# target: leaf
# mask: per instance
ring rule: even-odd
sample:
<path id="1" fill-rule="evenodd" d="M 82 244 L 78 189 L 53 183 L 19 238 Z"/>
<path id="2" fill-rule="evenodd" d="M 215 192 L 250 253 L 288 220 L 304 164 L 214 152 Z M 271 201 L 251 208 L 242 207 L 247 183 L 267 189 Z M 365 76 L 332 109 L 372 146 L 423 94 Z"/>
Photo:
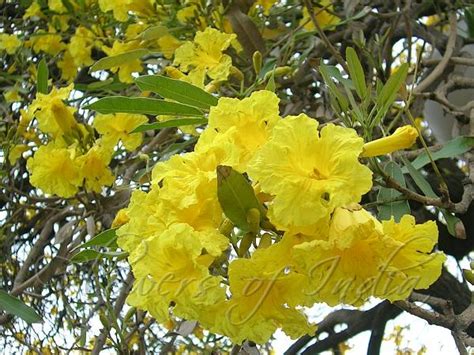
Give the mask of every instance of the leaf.
<path id="1" fill-rule="evenodd" d="M 361 63 L 354 49 L 350 47 L 347 47 L 346 52 L 346 59 L 348 66 L 350 77 L 354 85 L 359 98 L 363 100 L 367 95 L 367 89 L 366 85 L 365 76 Z"/>
<path id="2" fill-rule="evenodd" d="M 79 252 L 72 257 L 69 261 L 76 263 L 81 263 L 86 262 L 97 259 L 105 258 L 112 259 L 116 258 L 120 260 L 128 256 L 128 253 L 124 252 L 101 252 L 91 249 L 84 249 Z"/>
<path id="3" fill-rule="evenodd" d="M 117 238 L 116 232 L 116 228 L 112 228 L 104 231 L 98 234 L 92 238 L 88 241 L 76 247 L 75 249 L 81 249 L 92 246 L 96 246 L 109 247 L 113 245 Z"/>
<path id="4" fill-rule="evenodd" d="M 237 36 L 239 42 L 244 49 L 247 55 L 251 58 L 255 51 L 259 51 L 262 53 L 266 53 L 265 43 L 259 29 L 249 16 L 242 12 L 237 2 L 230 2 L 226 15 L 231 25 L 233 31 Z"/>
<path id="5" fill-rule="evenodd" d="M 0 309 L 1 309 L 8 313 L 21 318 L 28 323 L 37 323 L 42 322 L 42 317 L 36 313 L 34 309 L 26 305 L 19 299 L 10 295 L 6 292 L 4 290 L 0 290 Z"/>
<path id="6" fill-rule="evenodd" d="M 399 222 L 402 216 L 406 214 L 410 214 L 411 211 L 407 200 L 399 201 L 392 201 L 403 196 L 400 192 L 391 188 L 381 188 L 378 194 L 377 201 L 383 202 L 384 201 L 388 202 L 378 206 L 379 215 L 377 216 L 382 220 L 389 220 L 393 216 L 396 222 Z M 384 171 L 401 185 L 401 186 L 406 187 L 405 181 L 402 170 L 395 162 L 390 161 L 384 166 Z"/>
<path id="7" fill-rule="evenodd" d="M 44 94 L 48 94 L 48 83 L 49 71 L 45 58 L 42 58 L 38 65 L 37 72 L 37 92 Z"/>
<path id="8" fill-rule="evenodd" d="M 471 149 L 474 145 L 474 137 L 459 137 L 447 142 L 440 150 L 430 153 L 434 161 L 441 159 L 448 158 L 452 158 L 459 155 L 464 153 Z M 419 169 L 431 162 L 428 155 L 426 152 L 423 152 L 411 163 L 415 169 Z"/>
<path id="9" fill-rule="evenodd" d="M 202 116 L 203 112 L 197 108 L 183 104 L 165 101 L 166 100 L 147 98 L 132 98 L 120 96 L 113 97 L 105 97 L 85 107 L 104 114 L 121 112 L 122 113 L 131 113 L 157 115 L 197 116 Z"/>
<path id="10" fill-rule="evenodd" d="M 403 162 L 410 175 L 415 183 L 425 196 L 432 198 L 438 198 L 437 194 L 433 190 L 431 186 L 421 173 L 420 171 L 415 168 L 413 164 L 408 161 L 405 157 L 401 157 Z M 438 210 L 442 213 L 446 222 L 448 231 L 452 236 L 458 237 L 456 231 L 456 225 L 460 222 L 459 218 L 453 215 L 448 211 L 444 209 L 440 208 Z"/>
<path id="11" fill-rule="evenodd" d="M 188 118 L 186 119 L 181 119 L 169 120 L 161 122 L 150 123 L 141 125 L 134 129 L 131 133 L 135 133 L 142 132 L 149 130 L 159 129 L 169 127 L 176 127 L 188 125 L 201 125 L 207 123 L 207 119 L 203 118 Z"/>
<path id="12" fill-rule="evenodd" d="M 276 86 L 275 82 L 274 77 L 275 70 L 273 70 L 269 73 L 268 77 L 269 75 L 268 81 L 265 87 L 265 90 L 273 92 L 275 92 Z"/>
<path id="13" fill-rule="evenodd" d="M 244 176 L 228 166 L 220 165 L 216 168 L 217 172 L 218 189 L 217 193 L 219 202 L 227 218 L 243 231 L 249 231 L 253 228 L 247 220 L 248 212 L 252 209 L 256 209 L 260 211 L 260 217 L 262 218 L 265 214 L 265 210 L 256 197 L 253 188 Z"/>
<path id="14" fill-rule="evenodd" d="M 102 58 L 95 63 L 90 67 L 89 72 L 93 72 L 96 71 L 109 69 L 115 67 L 117 67 L 121 65 L 140 58 L 145 55 L 150 53 L 150 51 L 146 49 L 138 49 L 129 51 L 116 55 Z"/>
<path id="15" fill-rule="evenodd" d="M 470 38 L 474 38 L 474 7 L 470 7 L 465 9 L 464 12 L 466 24 L 467 24 L 468 34 Z"/>
<path id="16" fill-rule="evenodd" d="M 386 112 L 392 103 L 395 101 L 397 94 L 405 80 L 407 76 L 408 70 L 409 67 L 407 63 L 403 63 L 399 68 L 388 80 L 382 88 L 377 98 L 377 104 L 382 110 Z"/>
<path id="17" fill-rule="evenodd" d="M 142 32 L 139 36 L 140 39 L 149 41 L 158 39 L 168 33 L 168 28 L 162 25 L 155 25 L 157 26 L 153 26 L 149 27 Z"/>
<path id="18" fill-rule="evenodd" d="M 178 102 L 208 110 L 212 106 L 217 105 L 218 99 L 204 90 L 189 83 L 179 80 L 157 75 L 140 76 L 135 81 L 139 88 L 143 91 L 151 91 L 158 94 L 163 97 L 174 100 Z"/>

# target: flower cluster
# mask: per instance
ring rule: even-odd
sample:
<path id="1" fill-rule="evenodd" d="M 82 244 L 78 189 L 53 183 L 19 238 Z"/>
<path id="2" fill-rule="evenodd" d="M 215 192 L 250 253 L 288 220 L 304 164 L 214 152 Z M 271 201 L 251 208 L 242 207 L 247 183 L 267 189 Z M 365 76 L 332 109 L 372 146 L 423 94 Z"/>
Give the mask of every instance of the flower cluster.
<path id="1" fill-rule="evenodd" d="M 413 217 L 406 215 L 398 223 L 393 220 L 380 222 L 358 204 L 361 197 L 372 188 L 372 173 L 360 160 L 362 155 L 371 156 L 409 147 L 417 137 L 413 128 L 408 127 L 392 136 L 365 144 L 353 129 L 328 124 L 319 129 L 317 121 L 304 114 L 282 118 L 279 114 L 279 99 L 271 91 L 257 91 L 246 99 L 220 98 L 217 106 L 211 107 L 207 128 L 202 132 L 193 152 L 177 155 L 154 166 L 151 188 L 148 192 L 134 191 L 128 208 L 120 212 L 117 221 L 120 247 L 127 251 L 136 280 L 128 301 L 130 305 L 147 310 L 160 322 L 166 322 L 171 317 L 198 320 L 204 328 L 228 336 L 237 344 L 247 339 L 261 344 L 267 341 L 278 327 L 294 338 L 315 331 L 315 325 L 309 323 L 301 308 L 317 303 L 361 305 L 373 296 L 390 300 L 404 300 L 413 289 L 426 288 L 439 277 L 445 256 L 432 250 L 437 241 L 437 229 L 434 221 L 416 225 Z M 227 219 L 218 200 L 218 184 L 216 170 L 223 164 L 248 177 L 266 214 L 257 228 L 251 232 L 240 230 Z"/>
<path id="2" fill-rule="evenodd" d="M 35 99 L 26 111 L 22 112 L 23 126 L 18 132 L 27 140 L 36 141 L 38 148 L 33 157 L 27 161 L 31 184 L 49 194 L 54 194 L 64 198 L 74 196 L 82 186 L 88 191 L 101 192 L 104 186 L 109 186 L 116 180 L 109 167 L 116 145 L 121 141 L 125 149 L 132 151 L 140 145 L 142 140 L 142 135 L 138 133 L 129 134 L 134 128 L 148 121 L 147 117 L 142 115 L 121 114 L 107 115 L 96 115 L 93 125 L 100 135 L 97 139 L 92 128 L 86 124 L 79 123 L 74 116 L 76 109 L 68 105 L 65 101 L 71 93 L 72 85 L 61 89 L 53 88 L 49 94 L 38 93 Z M 29 149 L 28 145 L 17 145 L 16 149 L 12 150 L 9 157 L 12 162 L 21 154 Z M 37 122 L 37 128 L 31 123 L 35 118 Z"/>

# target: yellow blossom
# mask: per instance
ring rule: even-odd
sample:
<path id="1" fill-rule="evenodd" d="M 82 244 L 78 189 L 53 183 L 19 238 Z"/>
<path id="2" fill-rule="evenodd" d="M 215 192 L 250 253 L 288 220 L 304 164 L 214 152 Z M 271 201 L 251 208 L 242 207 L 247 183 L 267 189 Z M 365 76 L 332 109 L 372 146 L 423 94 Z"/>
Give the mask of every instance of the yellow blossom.
<path id="1" fill-rule="evenodd" d="M 198 31 L 193 42 L 186 42 L 175 51 L 175 56 L 174 65 L 179 66 L 182 71 L 187 72 L 203 87 L 206 75 L 212 79 L 222 81 L 227 80 L 232 64 L 232 58 L 222 52 L 230 46 L 232 40 L 237 37 L 233 34 L 226 34 L 212 28 L 206 28 L 204 32 Z"/>
<path id="2" fill-rule="evenodd" d="M 117 214 L 114 219 L 111 226 L 113 228 L 117 228 L 127 223 L 130 219 L 128 216 L 126 209 L 122 209 L 118 211 Z"/>
<path id="3" fill-rule="evenodd" d="M 170 59 L 172 58 L 177 48 L 181 46 L 182 42 L 177 39 L 177 38 L 170 34 L 166 34 L 162 36 L 157 40 L 157 42 L 159 47 L 163 54 L 165 58 Z"/>
<path id="4" fill-rule="evenodd" d="M 69 44 L 68 49 L 73 59 L 76 66 L 87 66 L 92 65 L 94 61 L 91 57 L 91 50 L 93 46 L 95 38 L 94 34 L 89 30 L 83 26 L 79 26 L 76 30 L 74 35 L 72 36 Z"/>
<path id="5" fill-rule="evenodd" d="M 280 119 L 279 112 L 279 98 L 272 92 L 263 90 L 255 92 L 248 98 L 241 100 L 233 98 L 220 98 L 217 105 L 211 108 L 209 116 L 208 126 L 201 136 L 195 148 L 196 151 L 204 151 L 215 144 L 216 137 L 223 136 L 230 142 L 232 142 L 234 149 L 240 157 L 238 163 L 232 166 L 238 170 L 245 171 L 247 163 L 255 153 L 258 148 L 268 140 L 275 125 Z"/>
<path id="6" fill-rule="evenodd" d="M 10 164 L 15 164 L 17 160 L 21 157 L 23 153 L 29 149 L 29 148 L 27 145 L 23 144 L 19 144 L 14 146 L 10 149 L 8 157 Z"/>
<path id="7" fill-rule="evenodd" d="M 104 12 L 113 11 L 113 15 L 116 20 L 123 22 L 127 21 L 129 16 L 129 12 L 133 12 L 144 15 L 149 15 L 153 12 L 153 8 L 150 1 L 138 0 L 100 0 L 98 1 L 100 9 Z"/>
<path id="8" fill-rule="evenodd" d="M 50 9 L 51 10 L 57 13 L 63 13 L 67 12 L 67 10 L 62 1 L 63 0 L 48 0 L 48 6 Z"/>
<path id="9" fill-rule="evenodd" d="M 318 132 L 318 122 L 303 114 L 289 117 L 277 123 L 269 141 L 263 145 L 249 164 L 248 170 L 249 176 L 260 184 L 261 190 L 275 196 L 269 207 L 269 219 L 281 230 L 306 230 L 325 218 L 337 207 L 359 201 L 362 195 L 369 191 L 372 185 L 371 172 L 367 167 L 359 163 L 358 158 L 363 146 L 363 141 L 354 130 L 329 124 Z"/>
<path id="10" fill-rule="evenodd" d="M 37 0 L 34 0 L 28 8 L 27 8 L 23 17 L 23 19 L 29 19 L 27 18 L 37 17 L 39 18 L 43 16 L 42 12 L 41 11 L 41 7 L 38 2 Z"/>
<path id="11" fill-rule="evenodd" d="M 42 51 L 53 56 L 55 56 L 60 52 L 65 49 L 66 45 L 62 43 L 62 39 L 60 35 L 55 33 L 51 31 L 49 33 L 44 31 L 39 31 L 33 35 L 30 40 L 31 45 L 34 51 L 38 53 Z"/>
<path id="12" fill-rule="evenodd" d="M 74 86 L 72 84 L 67 87 L 61 88 L 62 89 L 53 88 L 49 94 L 38 93 L 36 98 L 28 108 L 28 113 L 32 115 L 36 116 L 41 131 L 52 134 L 54 138 L 70 132 L 76 125 L 76 122 L 74 116 L 75 108 L 66 105 L 63 100 L 67 99 Z"/>
<path id="13" fill-rule="evenodd" d="M 177 316 L 189 319 L 195 319 L 198 311 L 201 307 L 214 304 L 225 298 L 225 289 L 220 286 L 220 277 L 210 275 L 208 268 L 213 259 L 207 257 L 203 252 L 204 247 L 200 240 L 200 232 L 196 232 L 188 224 L 174 224 L 158 236 L 146 240 L 131 252 L 129 259 L 135 276 L 137 280 L 127 302 L 133 306 L 146 309 L 160 322 L 166 322 L 169 318 L 170 302 L 175 303 L 173 313 Z"/>
<path id="14" fill-rule="evenodd" d="M 5 99 L 6 102 L 9 103 L 21 101 L 22 99 L 18 92 L 19 91 L 15 88 L 14 88 L 10 90 L 6 90 L 3 95 L 4 95 Z"/>
<path id="15" fill-rule="evenodd" d="M 63 52 L 63 54 L 62 59 L 57 62 L 57 65 L 60 70 L 61 68 L 61 78 L 69 82 L 71 82 L 75 78 L 77 74 L 78 68 L 75 63 L 74 59 L 69 49 L 69 47 L 67 50 Z"/>
<path id="16" fill-rule="evenodd" d="M 148 120 L 146 116 L 137 114 L 116 113 L 118 114 L 97 115 L 94 120 L 94 127 L 102 136 L 103 141 L 105 146 L 114 147 L 120 140 L 128 151 L 134 151 L 142 142 L 143 137 L 141 133 L 129 133 L 137 127 L 147 122 Z"/>
<path id="17" fill-rule="evenodd" d="M 395 132 L 391 135 L 387 137 L 381 138 L 364 144 L 363 148 L 362 157 L 370 157 L 387 154 L 391 153 L 398 150 L 405 149 L 411 147 L 415 143 L 418 133 L 416 129 L 412 126 L 407 125 L 402 127 L 397 128 Z"/>
<path id="18" fill-rule="evenodd" d="M 45 146 L 41 146 L 32 158 L 28 159 L 27 163 L 27 167 L 30 173 L 30 181 L 32 185 L 39 188 L 49 194 L 54 194 L 63 197 L 71 197 L 78 191 L 78 187 L 81 183 L 81 178 L 77 167 L 72 158 L 73 152 L 65 148 L 56 148 L 52 142 Z"/>
<path id="19" fill-rule="evenodd" d="M 81 178 L 83 179 L 84 185 L 88 191 L 94 191 L 99 193 L 102 191 L 102 187 L 111 185 L 114 181 L 114 176 L 108 166 L 111 157 L 109 152 L 98 144 L 96 144 L 85 154 L 76 158 L 75 161 L 80 172 Z"/>
<path id="20" fill-rule="evenodd" d="M 323 0 L 318 2 L 320 3 L 313 8 L 314 14 L 319 26 L 323 29 L 336 25 L 340 22 L 340 18 L 335 15 L 331 12 L 333 11 L 332 0 Z M 308 9 L 304 5 L 303 12 L 303 17 L 300 22 L 300 26 L 304 24 L 304 28 L 309 31 L 316 29 L 310 17 Z"/>
<path id="21" fill-rule="evenodd" d="M 126 83 L 133 83 L 133 78 L 131 74 L 135 72 L 141 72 L 143 68 L 140 59 L 131 59 L 117 66 L 110 69 L 113 73 L 118 72 L 118 76 L 120 81 Z M 140 45 L 138 41 L 122 42 L 115 40 L 111 49 L 105 46 L 102 48 L 108 56 L 113 56 L 121 54 L 135 50 L 140 48 Z"/>
<path id="22" fill-rule="evenodd" d="M 9 54 L 11 55 L 15 53 L 16 49 L 21 46 L 22 42 L 19 40 L 17 36 L 13 34 L 11 35 L 5 33 L 1 33 L 0 36 L 0 51 L 6 51 L 8 55 Z"/>

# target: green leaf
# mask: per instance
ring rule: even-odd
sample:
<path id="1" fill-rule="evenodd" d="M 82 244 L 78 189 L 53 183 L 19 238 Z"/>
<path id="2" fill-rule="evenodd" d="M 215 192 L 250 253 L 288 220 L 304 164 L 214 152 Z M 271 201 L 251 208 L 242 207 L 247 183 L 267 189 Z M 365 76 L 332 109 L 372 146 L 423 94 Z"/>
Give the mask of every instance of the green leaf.
<path id="1" fill-rule="evenodd" d="M 150 53 L 150 51 L 146 49 L 137 49 L 131 51 L 125 52 L 114 56 L 110 56 L 102 58 L 95 63 L 90 67 L 89 72 L 93 72 L 96 71 L 109 69 L 115 67 L 117 67 L 121 65 L 140 58 L 145 55 Z"/>
<path id="2" fill-rule="evenodd" d="M 467 24 L 468 34 L 470 38 L 474 38 L 474 7 L 470 7 L 465 9 L 464 12 L 466 24 Z"/>
<path id="3" fill-rule="evenodd" d="M 395 101 L 397 94 L 401 87 L 404 83 L 406 79 L 409 67 L 407 63 L 403 63 L 399 68 L 394 74 L 390 76 L 390 77 L 381 90 L 377 98 L 377 106 L 388 109 L 388 107 Z"/>
<path id="4" fill-rule="evenodd" d="M 35 323 L 42 322 L 42 317 L 37 314 L 34 309 L 26 305 L 19 299 L 10 295 L 6 292 L 0 289 L 0 309 L 8 313 L 21 318 L 28 323 Z"/>
<path id="5" fill-rule="evenodd" d="M 336 97 L 338 103 L 341 109 L 341 112 L 344 112 L 348 110 L 349 106 L 349 102 L 347 98 L 343 95 L 341 93 L 335 84 L 331 77 L 332 77 L 330 71 L 329 66 L 324 65 L 320 65 L 319 69 L 325 83 L 328 87 L 330 91 L 331 95 L 331 97 Z"/>
<path id="6" fill-rule="evenodd" d="M 158 39 L 167 34 L 168 34 L 168 28 L 162 25 L 155 25 L 157 26 L 153 26 L 149 27 L 142 32 L 139 36 L 140 39 L 149 41 Z"/>
<path id="7" fill-rule="evenodd" d="M 112 259 L 116 258 L 119 260 L 121 260 L 128 256 L 128 253 L 124 252 L 101 252 L 91 249 L 82 250 L 73 256 L 70 260 L 71 262 L 78 263 L 88 262 L 89 261 L 104 258 Z"/>
<path id="8" fill-rule="evenodd" d="M 268 75 L 268 81 L 265 87 L 265 90 L 272 91 L 270 92 L 275 92 L 276 86 L 274 77 L 275 71 L 275 69 L 274 68 L 271 72 L 267 73 L 266 78 Z"/>
<path id="9" fill-rule="evenodd" d="M 164 128 L 169 127 L 176 127 L 188 125 L 201 125 L 207 123 L 207 119 L 203 118 L 188 118 L 186 119 L 179 119 L 169 120 L 165 121 L 146 124 L 141 125 L 134 129 L 131 133 L 135 133 Z"/>
<path id="10" fill-rule="evenodd" d="M 252 209 L 257 209 L 260 213 L 260 218 L 263 218 L 265 214 L 265 210 L 256 197 L 253 188 L 244 176 L 228 166 L 219 165 L 217 168 L 218 194 L 218 200 L 227 218 L 238 227 L 244 231 L 249 231 L 253 229 L 251 224 L 248 220 L 249 211 Z"/>
<path id="11" fill-rule="evenodd" d="M 393 216 L 396 222 L 399 222 L 402 216 L 406 214 L 410 214 L 411 212 L 408 201 L 404 200 L 400 201 L 393 201 L 399 198 L 402 198 L 402 194 L 397 190 L 390 188 L 381 188 L 378 194 L 377 201 L 381 202 L 385 201 L 387 202 L 377 207 L 379 212 L 378 217 L 382 220 L 389 220 Z M 384 171 L 401 185 L 401 186 L 406 187 L 405 181 L 402 170 L 395 162 L 390 161 L 384 166 Z"/>
<path id="12" fill-rule="evenodd" d="M 448 142 L 439 150 L 431 153 L 432 159 L 435 161 L 439 159 L 450 158 L 457 156 L 466 152 L 471 149 L 474 145 L 474 137 L 458 137 Z M 431 162 L 428 155 L 426 152 L 423 152 L 411 163 L 415 169 L 419 169 Z"/>
<path id="13" fill-rule="evenodd" d="M 38 65 L 37 72 L 37 92 L 44 94 L 48 94 L 48 83 L 49 71 L 45 58 L 42 58 Z"/>
<path id="14" fill-rule="evenodd" d="M 158 94 L 163 97 L 174 100 L 178 102 L 204 109 L 209 109 L 209 107 L 217 105 L 218 99 L 204 90 L 189 83 L 179 80 L 157 75 L 140 76 L 135 81 L 139 88 L 143 91 L 151 91 Z"/>
<path id="15" fill-rule="evenodd" d="M 363 100 L 367 95 L 367 89 L 366 85 L 365 76 L 361 63 L 354 49 L 350 47 L 347 47 L 346 52 L 346 59 L 348 66 L 350 77 L 354 85 L 359 98 Z"/>
<path id="16" fill-rule="evenodd" d="M 403 162 L 410 175 L 415 183 L 425 196 L 432 198 L 438 198 L 437 194 L 433 190 L 429 183 L 421 173 L 420 171 L 415 168 L 413 164 L 408 161 L 405 157 L 401 157 Z M 456 224 L 461 221 L 459 218 L 453 215 L 448 211 L 444 209 L 440 208 L 438 210 L 442 213 L 446 222 L 448 231 L 451 235 L 456 237 Z"/>
<path id="17" fill-rule="evenodd" d="M 116 232 L 116 228 L 112 228 L 104 231 L 98 234 L 92 238 L 88 241 L 76 247 L 75 249 L 81 249 L 92 246 L 95 246 L 110 247 L 114 245 L 117 238 Z"/>
<path id="18" fill-rule="evenodd" d="M 143 98 L 134 98 L 118 96 L 113 97 L 105 97 L 85 107 L 103 114 L 118 112 L 125 113 L 148 114 L 153 115 L 166 115 L 189 116 L 202 116 L 203 112 L 199 109 L 194 107 L 178 103 L 170 102 L 161 99 Z"/>

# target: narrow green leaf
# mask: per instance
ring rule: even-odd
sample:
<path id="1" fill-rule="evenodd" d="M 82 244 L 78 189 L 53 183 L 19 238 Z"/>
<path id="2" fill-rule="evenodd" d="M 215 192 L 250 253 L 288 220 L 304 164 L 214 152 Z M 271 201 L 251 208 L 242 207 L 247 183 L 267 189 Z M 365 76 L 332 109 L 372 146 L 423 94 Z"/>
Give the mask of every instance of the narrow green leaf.
<path id="1" fill-rule="evenodd" d="M 439 150 L 431 153 L 432 159 L 435 161 L 439 159 L 450 158 L 457 156 L 466 152 L 471 149 L 474 145 L 474 137 L 458 137 L 448 142 Z M 411 163 L 415 169 L 419 169 L 431 162 L 427 153 L 423 152 Z"/>
<path id="2" fill-rule="evenodd" d="M 253 188 L 244 176 L 231 168 L 231 167 L 220 165 L 217 168 L 218 194 L 218 200 L 226 216 L 238 227 L 244 231 L 250 231 L 252 227 L 248 220 L 248 212 L 252 209 L 256 209 L 260 211 L 260 217 L 263 218 L 265 214 L 265 210 L 256 197 Z"/>
<path id="3" fill-rule="evenodd" d="M 126 52 L 114 56 L 110 56 L 102 58 L 95 63 L 90 67 L 89 72 L 99 71 L 100 70 L 104 70 L 119 66 L 121 65 L 140 58 L 145 55 L 150 53 L 150 51 L 146 49 L 138 49 Z"/>
<path id="4" fill-rule="evenodd" d="M 44 94 L 48 94 L 48 83 L 49 71 L 45 58 L 42 58 L 39 63 L 38 65 L 37 72 L 37 92 Z"/>
<path id="5" fill-rule="evenodd" d="M 404 164 L 410 175 L 415 183 L 425 196 L 432 198 L 436 198 L 438 197 L 428 182 L 423 176 L 420 171 L 419 171 L 404 157 L 401 158 Z"/>
<path id="6" fill-rule="evenodd" d="M 201 125 L 207 123 L 207 119 L 203 118 L 190 118 L 186 119 L 177 119 L 165 121 L 146 124 L 141 125 L 134 129 L 131 133 L 135 133 L 164 128 L 169 127 L 176 127 L 188 125 Z"/>
<path id="7" fill-rule="evenodd" d="M 209 109 L 209 107 L 217 105 L 218 99 L 204 90 L 189 83 L 179 80 L 157 75 L 149 75 L 140 77 L 134 80 L 142 91 L 151 91 L 158 94 L 163 97 L 174 100 L 178 102 L 204 109 Z"/>
<path id="8" fill-rule="evenodd" d="M 275 71 L 276 70 L 273 70 L 269 73 L 267 73 L 268 79 L 268 81 L 265 87 L 265 90 L 272 91 L 270 92 L 275 92 L 276 86 L 274 77 Z"/>
<path id="9" fill-rule="evenodd" d="M 166 26 L 160 25 L 155 25 L 157 26 L 153 26 L 149 27 L 142 32 L 139 36 L 140 39 L 149 41 L 151 40 L 155 40 L 160 38 L 168 33 L 168 29 Z"/>
<path id="10" fill-rule="evenodd" d="M 97 246 L 108 247 L 112 246 L 115 242 L 117 238 L 116 232 L 116 228 L 112 228 L 104 231 L 98 234 L 92 238 L 88 241 L 76 247 L 75 249 L 81 249 L 92 246 Z"/>
<path id="11" fill-rule="evenodd" d="M 34 309 L 26 305 L 19 299 L 10 295 L 6 292 L 0 289 L 0 309 L 8 313 L 21 318 L 28 323 L 35 323 L 42 322 L 42 317 L 36 313 Z"/>
<path id="12" fill-rule="evenodd" d="M 116 96 L 114 97 L 105 97 L 85 107 L 103 114 L 118 112 L 125 113 L 148 114 L 153 115 L 166 115 L 189 116 L 202 116 L 203 112 L 199 109 L 194 107 L 178 103 L 170 102 L 161 99 L 143 98 L 139 97 L 135 98 Z"/>
<path id="13" fill-rule="evenodd" d="M 119 260 L 123 259 L 129 255 L 125 252 L 101 252 L 91 249 L 84 249 L 79 252 L 73 256 L 70 260 L 71 262 L 78 263 L 88 262 L 89 261 L 104 258 L 112 259 L 116 258 Z"/>
<path id="14" fill-rule="evenodd" d="M 438 198 L 437 194 L 433 190 L 429 183 L 417 168 L 404 157 L 401 157 L 402 160 L 407 170 L 415 183 L 425 196 L 432 198 Z M 460 220 L 459 218 L 453 215 L 445 209 L 439 208 L 438 210 L 442 213 L 446 222 L 448 231 L 451 235 L 456 237 L 456 225 Z"/>
<path id="15" fill-rule="evenodd" d="M 465 9 L 464 12 L 466 24 L 467 24 L 468 34 L 470 38 L 474 38 L 474 7 L 470 7 Z"/>
<path id="16" fill-rule="evenodd" d="M 360 61 L 357 55 L 355 50 L 351 47 L 347 47 L 346 52 L 346 59 L 348 66 L 350 77 L 354 85 L 359 98 L 363 100 L 367 95 L 367 90 L 364 71 Z"/>
<path id="17" fill-rule="evenodd" d="M 406 79 L 409 67 L 407 63 L 403 63 L 399 68 L 394 74 L 390 76 L 390 77 L 381 90 L 377 98 L 377 105 L 382 108 L 388 110 L 391 104 L 395 101 L 397 94 L 401 87 L 404 83 Z"/>
<path id="18" fill-rule="evenodd" d="M 408 201 L 404 200 L 400 201 L 395 201 L 398 199 L 403 197 L 399 191 L 391 188 L 381 188 L 378 194 L 377 201 L 381 202 L 385 201 L 387 202 L 377 207 L 379 212 L 378 217 L 382 220 L 388 220 L 393 216 L 396 222 L 399 222 L 402 216 L 406 214 L 410 214 L 411 212 Z M 406 187 L 405 181 L 402 170 L 395 162 L 390 161 L 384 166 L 384 171 L 400 184 L 401 186 Z"/>
<path id="19" fill-rule="evenodd" d="M 340 107 L 342 112 L 344 112 L 348 110 L 349 106 L 349 102 L 347 98 L 343 95 L 341 93 L 335 84 L 331 77 L 329 66 L 324 65 L 320 65 L 319 70 L 322 76 L 325 83 L 328 87 L 332 96 L 335 96 Z"/>

